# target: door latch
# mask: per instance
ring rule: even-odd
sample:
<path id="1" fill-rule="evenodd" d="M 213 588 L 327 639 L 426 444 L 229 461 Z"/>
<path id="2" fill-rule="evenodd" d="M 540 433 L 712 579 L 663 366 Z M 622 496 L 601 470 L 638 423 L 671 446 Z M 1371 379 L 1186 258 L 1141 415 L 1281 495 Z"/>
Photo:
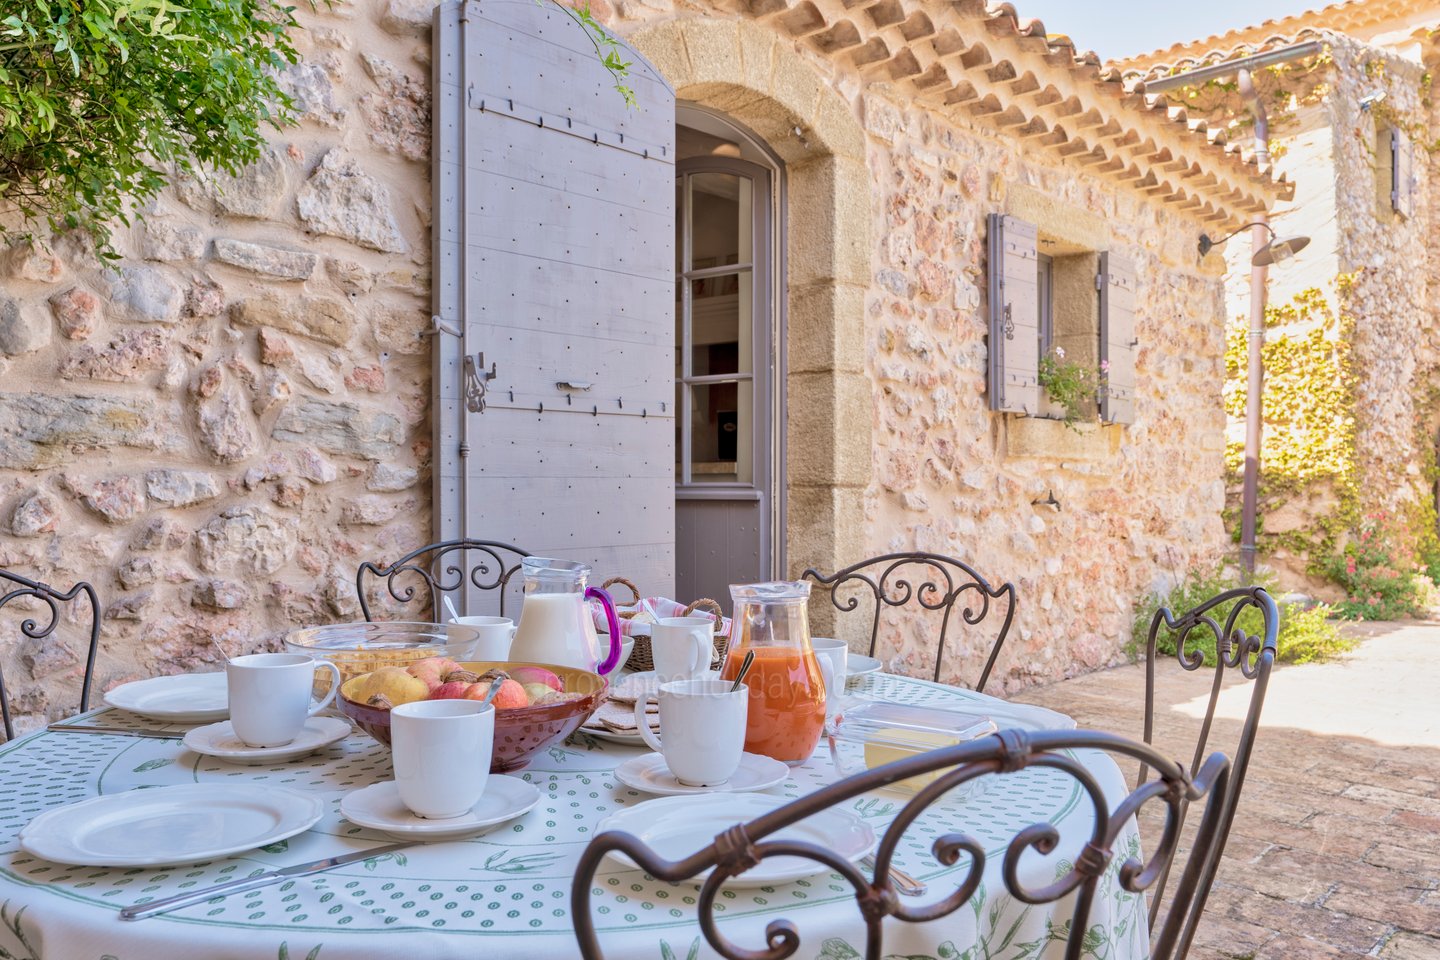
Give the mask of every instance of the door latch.
<path id="1" fill-rule="evenodd" d="M 486 403 L 487 383 L 497 377 L 496 366 L 493 360 L 488 371 L 484 367 L 484 355 L 481 351 L 473 358 L 467 354 L 463 359 L 464 398 L 467 410 L 472 413 L 483 413 Z"/>

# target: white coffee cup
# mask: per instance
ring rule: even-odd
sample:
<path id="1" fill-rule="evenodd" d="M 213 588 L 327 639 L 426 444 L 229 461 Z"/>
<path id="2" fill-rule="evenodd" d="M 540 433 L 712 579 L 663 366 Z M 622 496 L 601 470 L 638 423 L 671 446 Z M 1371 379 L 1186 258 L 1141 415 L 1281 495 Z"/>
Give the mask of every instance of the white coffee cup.
<path id="1" fill-rule="evenodd" d="M 733 680 L 680 680 L 660 684 L 658 693 L 638 698 L 635 705 L 636 726 L 649 746 L 663 755 L 670 771 L 681 783 L 698 786 L 712 786 L 725 783 L 738 768 L 743 752 L 749 704 L 749 688 L 743 684 L 732 693 Z M 653 732 L 646 716 L 649 699 L 658 697 L 660 725 L 664 741 Z"/>
<path id="2" fill-rule="evenodd" d="M 471 810 L 484 794 L 492 758 L 495 720 L 495 706 L 471 700 L 449 699 L 411 702 L 391 709 L 392 762 L 401 801 L 411 812 L 425 819 L 448 819 L 462 816 Z"/>
<path id="3" fill-rule="evenodd" d="M 709 668 L 714 653 L 713 636 L 713 621 L 703 617 L 660 618 L 651 628 L 650 640 L 655 672 L 661 681 L 692 679 Z"/>
<path id="4" fill-rule="evenodd" d="M 508 661 L 517 626 L 510 618 L 495 616 L 463 616 L 450 619 L 449 623 L 471 627 L 479 633 L 479 638 L 471 653 L 462 659 L 484 661 Z"/>
<path id="5" fill-rule="evenodd" d="M 848 645 L 842 640 L 827 638 L 812 638 L 811 645 L 820 666 L 826 690 L 826 708 L 827 716 L 832 716 L 840 699 L 844 694 L 848 677 Z"/>
<path id="6" fill-rule="evenodd" d="M 226 665 L 227 688 L 230 722 L 240 740 L 251 747 L 273 747 L 291 743 L 300 733 L 306 720 L 333 701 L 341 682 L 341 674 L 333 663 L 298 654 L 278 653 L 263 653 L 230 658 Z M 328 693 L 318 704 L 310 704 L 316 668 L 328 669 L 333 674 Z"/>

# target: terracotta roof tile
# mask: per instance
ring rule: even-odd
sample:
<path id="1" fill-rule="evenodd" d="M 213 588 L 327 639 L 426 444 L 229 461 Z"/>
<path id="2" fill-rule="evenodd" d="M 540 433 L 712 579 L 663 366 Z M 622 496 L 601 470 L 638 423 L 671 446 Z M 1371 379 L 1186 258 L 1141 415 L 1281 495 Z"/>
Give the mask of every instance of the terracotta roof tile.
<path id="1" fill-rule="evenodd" d="M 863 74 L 910 87 L 916 96 L 947 108 L 964 110 L 1037 146 L 1122 180 L 1136 181 L 1154 195 L 1208 220 L 1231 221 L 1250 216 L 1292 193 L 1294 186 L 1226 139 L 1225 131 L 1190 122 L 1184 112 L 1174 110 L 1166 99 L 1127 86 L 1118 66 L 1105 64 L 1095 52 L 1078 49 L 1067 35 L 1049 33 L 1041 20 L 1021 16 L 1012 3 L 959 0 L 725 0 L 842 62 L 847 61 Z"/>
<path id="2" fill-rule="evenodd" d="M 1128 76 L 1155 76 L 1177 72 L 1207 63 L 1217 62 L 1296 42 L 1323 28 L 1343 33 L 1365 30 L 1390 20 L 1406 18 L 1440 17 L 1440 3 L 1435 0 L 1342 0 L 1287 17 L 1266 20 L 1259 23 L 1118 60 L 1111 62 Z"/>

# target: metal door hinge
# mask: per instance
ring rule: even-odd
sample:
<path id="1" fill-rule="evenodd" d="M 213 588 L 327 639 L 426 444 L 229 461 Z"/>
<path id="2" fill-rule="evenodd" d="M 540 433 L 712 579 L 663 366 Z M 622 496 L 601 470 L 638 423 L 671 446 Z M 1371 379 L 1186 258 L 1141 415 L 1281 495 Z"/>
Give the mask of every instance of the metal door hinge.
<path id="1" fill-rule="evenodd" d="M 485 368 L 483 351 L 472 358 L 468 353 L 463 357 L 464 396 L 467 410 L 472 413 L 483 413 L 486 403 L 487 383 L 497 377 L 496 364 L 492 362 L 488 371 Z"/>

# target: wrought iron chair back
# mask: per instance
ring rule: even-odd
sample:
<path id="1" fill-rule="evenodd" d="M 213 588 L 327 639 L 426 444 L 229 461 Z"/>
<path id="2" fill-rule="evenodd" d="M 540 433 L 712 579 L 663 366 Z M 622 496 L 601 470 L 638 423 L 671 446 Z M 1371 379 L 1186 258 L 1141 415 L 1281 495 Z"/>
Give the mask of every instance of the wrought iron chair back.
<path id="1" fill-rule="evenodd" d="M 938 614 L 940 621 L 933 679 L 939 682 L 948 639 L 958 617 L 961 626 L 976 626 L 987 620 L 1000 624 L 983 666 L 971 688 L 983 691 L 1006 639 L 1015 613 L 1016 589 L 1008 582 L 996 588 L 965 561 L 939 554 L 914 552 L 885 554 L 862 561 L 828 576 L 810 567 L 800 575 L 830 589 L 830 602 L 844 614 L 866 606 L 871 616 L 868 654 L 875 657 L 883 610 L 915 604 L 924 612 Z M 996 608 L 1003 603 L 1003 614 Z"/>
<path id="2" fill-rule="evenodd" d="M 18 624 L 20 636 L 37 640 L 46 640 L 54 635 L 61 622 L 61 604 L 68 604 L 82 596 L 90 609 L 87 651 L 80 698 L 80 713 L 88 710 L 99 638 L 100 620 L 100 605 L 95 589 L 87 582 L 80 582 L 63 592 L 46 584 L 30 579 L 0 567 L 0 613 L 13 602 L 29 597 L 45 607 L 39 616 L 24 616 Z M 6 741 L 14 738 L 12 715 L 3 675 L 0 670 L 0 718 Z"/>
<path id="3" fill-rule="evenodd" d="M 441 606 L 442 596 L 471 586 L 481 591 L 494 591 L 497 595 L 499 615 L 505 615 L 507 587 L 529 553 L 513 545 L 501 542 L 472 539 L 460 539 L 434 543 L 415 549 L 389 564 L 366 561 L 361 563 L 356 573 L 356 588 L 365 621 L 374 620 L 367 592 L 366 576 L 383 581 L 389 596 L 402 605 L 413 605 L 405 613 L 405 619 L 424 620 L 427 615 L 440 622 L 445 619 Z M 421 610 L 421 602 L 428 604 L 428 609 Z"/>
<path id="4" fill-rule="evenodd" d="M 985 845 L 968 834 L 952 833 L 936 838 L 932 849 L 937 861 L 950 867 L 967 854 L 971 860 L 958 887 L 945 899 L 913 908 L 900 901 L 890 883 L 889 867 L 906 831 L 927 808 L 956 786 L 984 776 L 1001 776 L 1036 766 L 1061 771 L 1076 780 L 1094 811 L 1091 837 L 1071 860 L 1068 871 L 1044 887 L 1030 888 L 1019 879 L 1019 859 L 1030 849 L 1046 855 L 1058 849 L 1060 838 L 1054 825 L 1038 822 L 1019 831 L 1006 847 L 1000 866 L 1007 893 L 1027 904 L 1051 903 L 1074 894 L 1065 958 L 1079 959 L 1098 882 L 1109 867 L 1121 830 L 1143 805 L 1156 799 L 1165 805 L 1165 830 L 1147 862 L 1130 857 L 1118 867 L 1117 880 L 1123 889 L 1136 894 L 1151 887 L 1176 858 L 1182 812 L 1187 804 L 1205 799 L 1201 823 L 1167 916 L 1158 928 L 1151 922 L 1152 958 L 1162 960 L 1183 957 L 1188 947 L 1184 922 L 1197 899 L 1202 899 L 1207 853 L 1219 830 L 1231 766 L 1222 754 L 1211 755 L 1195 774 L 1147 745 L 1098 731 L 1049 731 L 1030 733 L 1010 729 L 982 739 L 896 761 L 830 785 L 716 837 L 714 843 L 682 861 L 666 861 L 629 832 L 609 831 L 597 835 L 582 854 L 572 886 L 572 915 L 583 960 L 603 960 L 591 908 L 597 871 L 608 852 L 620 851 L 656 879 L 678 883 L 713 868 L 697 895 L 700 930 L 713 949 L 730 960 L 781 960 L 794 954 L 802 941 L 795 923 L 782 919 L 767 924 L 765 948 L 753 950 L 730 941 L 718 928 L 713 907 L 727 879 L 772 856 L 797 856 L 824 864 L 850 882 L 867 929 L 866 960 L 879 960 L 882 954 L 882 922 L 889 916 L 908 923 L 943 919 L 965 905 L 979 889 L 986 865 Z M 862 794 L 912 777 L 944 770 L 906 803 L 882 837 L 875 855 L 874 879 L 865 877 L 854 864 L 827 848 L 805 841 L 767 840 L 769 836 L 825 808 L 845 804 Z M 1110 808 L 1096 779 L 1069 751 L 1091 749 L 1142 762 L 1159 774 Z"/>
<path id="5" fill-rule="evenodd" d="M 1196 630 L 1207 632 L 1215 640 L 1216 661 L 1211 670 L 1211 688 L 1189 770 L 1197 771 L 1207 750 L 1224 678 L 1236 671 L 1252 684 L 1250 700 L 1236 748 L 1214 847 L 1205 868 L 1202 893 L 1194 905 L 1194 916 L 1186 923 L 1187 934 L 1192 935 L 1227 842 L 1252 753 L 1276 652 L 1280 615 L 1274 600 L 1264 588 L 1255 586 L 1224 591 L 1177 617 L 1167 608 L 1158 609 L 1151 621 L 1147 642 L 1144 741 L 1153 745 L 1155 726 L 1157 638 L 1162 625 L 1176 635 L 1177 659 L 1186 671 L 1196 671 L 1204 666 L 1204 652 L 1187 646 Z M 1248 609 L 1258 611 L 1262 625 L 1261 632 L 1251 635 L 1237 625 Z M 1151 924 L 1165 895 L 1166 878 L 1162 876 L 1151 902 Z M 1137 787 L 1146 782 L 1150 767 L 1142 760 L 1136 780 Z"/>

